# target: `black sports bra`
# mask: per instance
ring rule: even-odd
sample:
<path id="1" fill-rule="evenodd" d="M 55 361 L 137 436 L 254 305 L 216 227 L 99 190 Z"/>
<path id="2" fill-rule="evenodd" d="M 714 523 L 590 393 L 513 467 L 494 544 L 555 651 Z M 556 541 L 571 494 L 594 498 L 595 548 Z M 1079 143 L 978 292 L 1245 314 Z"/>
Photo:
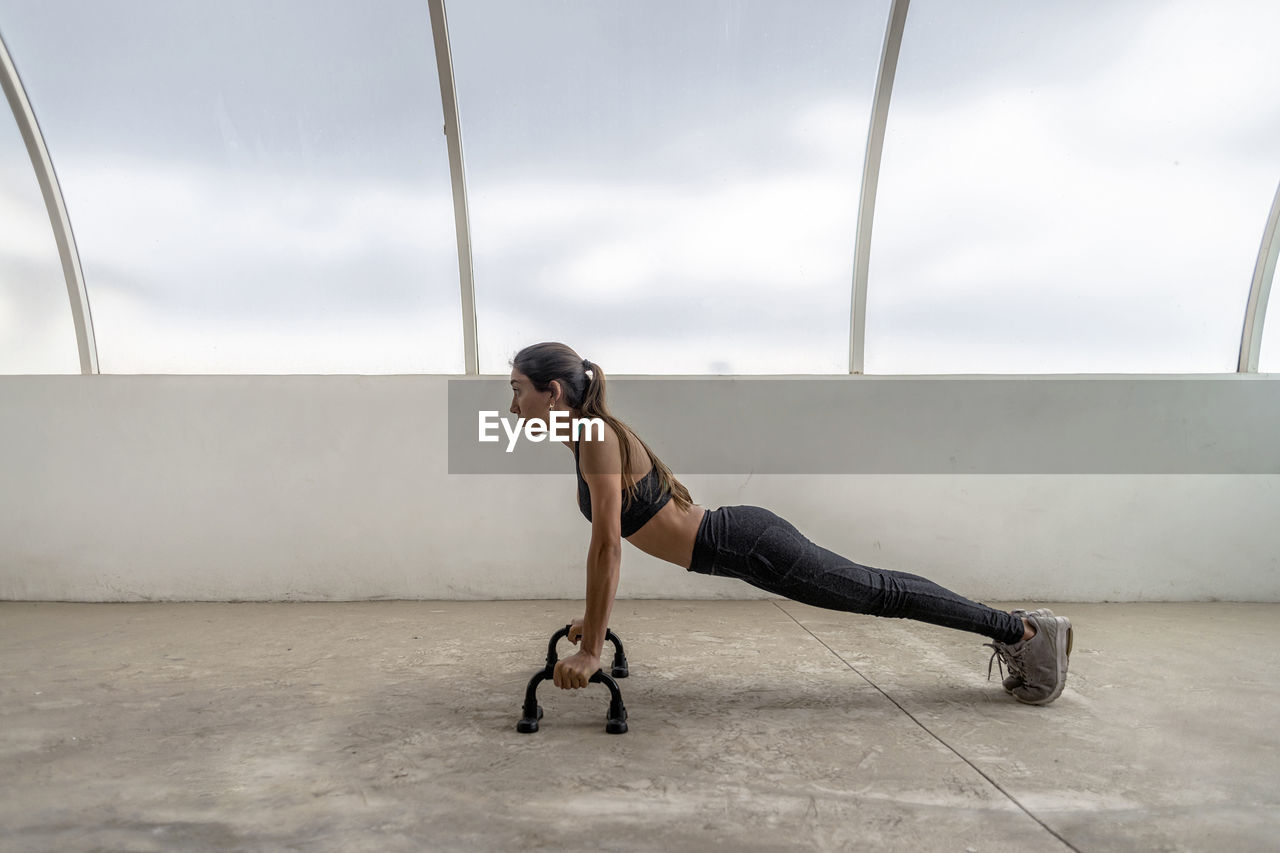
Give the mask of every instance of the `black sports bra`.
<path id="1" fill-rule="evenodd" d="M 624 487 L 624 505 L 621 511 L 621 537 L 626 538 L 633 534 L 662 509 L 671 497 L 671 493 L 662 491 L 657 469 L 654 465 L 647 475 L 637 483 L 637 490 L 629 505 L 626 504 Z M 575 473 L 577 477 L 577 497 L 580 510 L 588 521 L 592 521 L 590 490 L 580 471 L 578 463 L 579 441 L 574 441 Z"/>

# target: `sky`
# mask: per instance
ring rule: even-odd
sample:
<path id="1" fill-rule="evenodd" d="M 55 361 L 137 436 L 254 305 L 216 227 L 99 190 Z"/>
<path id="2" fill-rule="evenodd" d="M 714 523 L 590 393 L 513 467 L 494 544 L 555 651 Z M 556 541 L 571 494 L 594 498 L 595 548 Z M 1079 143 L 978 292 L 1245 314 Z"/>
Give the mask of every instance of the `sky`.
<path id="1" fill-rule="evenodd" d="M 76 230 L 104 373 L 461 373 L 461 311 L 452 202 L 430 23 L 425 2 L 92 2 L 0 0 L 0 26 L 43 128 Z M 612 373 L 846 373 L 853 255 L 865 139 L 888 2 L 734 2 L 605 4 L 574 0 L 457 0 L 448 7 L 471 215 L 481 372 L 502 374 L 521 345 L 561 339 Z M 1262 228 L 1280 176 L 1280 78 L 1271 71 L 1280 9 L 1267 2 L 914 3 L 910 8 L 891 105 L 875 217 L 868 296 L 867 373 L 1232 372 Z M 66 292 L 41 200 L 15 127 L 0 119 L 0 373 L 78 371 Z"/>

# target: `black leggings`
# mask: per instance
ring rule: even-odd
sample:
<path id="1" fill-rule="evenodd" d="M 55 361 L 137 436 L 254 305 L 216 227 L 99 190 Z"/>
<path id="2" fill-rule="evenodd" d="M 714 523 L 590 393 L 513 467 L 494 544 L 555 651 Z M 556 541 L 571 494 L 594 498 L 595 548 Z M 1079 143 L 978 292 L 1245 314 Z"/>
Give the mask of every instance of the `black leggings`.
<path id="1" fill-rule="evenodd" d="M 868 567 L 851 561 L 810 541 L 794 525 L 767 509 L 746 505 L 722 507 L 705 512 L 697 534 L 690 572 L 738 578 L 767 591 L 813 606 L 885 617 L 906 618 L 977 633 L 1005 643 L 1019 642 L 1025 632 L 1021 618 L 967 599 L 917 575 Z"/>

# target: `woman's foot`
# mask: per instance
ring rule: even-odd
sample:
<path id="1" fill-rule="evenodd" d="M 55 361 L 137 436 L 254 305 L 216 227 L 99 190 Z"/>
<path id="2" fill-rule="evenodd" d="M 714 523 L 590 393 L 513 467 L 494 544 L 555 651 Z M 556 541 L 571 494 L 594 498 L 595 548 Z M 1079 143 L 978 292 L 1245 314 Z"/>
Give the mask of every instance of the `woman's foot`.
<path id="1" fill-rule="evenodd" d="M 1034 611 L 1021 616 L 1034 632 L 1033 636 L 1013 644 L 997 642 L 990 644 L 1010 674 L 1009 679 L 1019 680 L 1007 687 L 1017 700 L 1027 704 L 1046 705 L 1058 698 L 1065 685 L 1069 653 L 1073 640 L 1073 631 L 1069 619 Z"/>
<path id="2" fill-rule="evenodd" d="M 1002 685 L 1006 692 L 1012 694 L 1014 688 L 1023 685 L 1024 682 L 1021 673 L 1011 673 L 1003 679 Z M 1053 612 L 1048 608 L 1042 608 L 1032 611 L 1028 611 L 1017 609 L 1011 611 L 1012 615 L 1023 619 L 1024 625 L 1028 624 L 1026 618 L 1030 613 L 1038 615 L 1053 616 Z M 1030 638 L 1024 632 L 1024 640 Z M 1034 630 L 1032 630 L 1030 635 L 1034 636 Z M 1070 652 L 1070 648 L 1068 646 L 1068 656 Z"/>

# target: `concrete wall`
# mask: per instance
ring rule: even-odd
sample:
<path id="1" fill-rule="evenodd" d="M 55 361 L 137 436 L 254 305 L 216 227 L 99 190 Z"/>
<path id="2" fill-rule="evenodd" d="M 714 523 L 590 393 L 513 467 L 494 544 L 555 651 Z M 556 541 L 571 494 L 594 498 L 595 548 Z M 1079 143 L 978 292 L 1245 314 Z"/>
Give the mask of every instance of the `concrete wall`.
<path id="1" fill-rule="evenodd" d="M 0 599 L 117 601 L 164 600 L 579 598 L 589 526 L 577 512 L 571 455 L 557 444 L 534 447 L 563 465 L 563 474 L 449 474 L 448 376 L 133 376 L 0 376 Z M 1044 412 L 1070 394 L 1069 407 L 1082 424 L 1109 417 L 1139 433 L 1177 413 L 1201 451 L 1194 465 L 1181 465 L 1170 443 L 1160 473 L 1047 473 L 683 474 L 680 436 L 652 412 L 628 408 L 625 378 L 610 387 L 614 412 L 634 425 L 704 506 L 749 503 L 770 507 L 821 544 L 860 563 L 922 574 L 973 598 L 996 600 L 1280 600 L 1280 376 L 1180 377 L 1203 382 L 1205 405 L 1188 406 L 1186 382 L 1139 376 L 1144 391 L 1119 413 L 1107 378 L 1085 386 L 1048 377 L 1008 377 L 995 387 L 1001 399 L 963 440 L 978 458 L 997 458 L 999 447 L 1022 447 L 1044 429 Z M 692 575 L 625 546 L 620 597 L 759 597 L 757 591 L 736 582 Z M 851 420 L 872 394 L 882 411 L 928 411 L 920 397 L 957 386 L 909 377 L 830 377 L 842 393 L 812 399 L 814 410 Z M 727 377 L 690 378 L 709 411 L 746 412 L 766 425 L 778 397 L 742 400 L 743 382 Z M 949 420 L 914 417 L 909 441 L 929 457 L 946 458 L 958 438 Z M 493 408 L 505 412 L 510 398 L 500 377 L 468 380 L 494 384 Z M 903 446 L 888 422 L 885 435 L 860 435 L 860 445 Z M 823 394 L 821 382 L 806 382 L 799 393 Z"/>

